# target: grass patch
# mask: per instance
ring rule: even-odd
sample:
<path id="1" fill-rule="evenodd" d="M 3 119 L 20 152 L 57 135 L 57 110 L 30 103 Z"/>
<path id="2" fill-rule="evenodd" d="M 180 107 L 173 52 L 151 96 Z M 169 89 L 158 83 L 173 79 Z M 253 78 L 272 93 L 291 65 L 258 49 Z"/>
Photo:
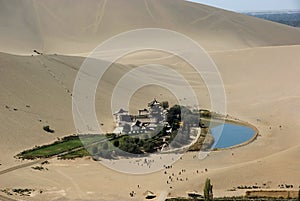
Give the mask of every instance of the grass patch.
<path id="1" fill-rule="evenodd" d="M 78 158 L 82 158 L 87 156 L 91 156 L 89 152 L 84 148 L 83 149 L 68 153 L 68 154 L 63 155 L 59 157 L 59 159 L 66 160 L 72 160 Z"/>
<path id="2" fill-rule="evenodd" d="M 67 141 L 60 142 L 48 145 L 46 145 L 29 150 L 27 150 L 23 152 L 18 155 L 17 156 L 22 159 L 28 159 L 32 160 L 38 158 L 47 158 L 71 150 L 76 148 L 83 147 L 83 145 L 79 138 L 75 138 Z"/>
<path id="3" fill-rule="evenodd" d="M 86 145 L 95 143 L 102 140 L 107 137 L 103 136 L 95 135 L 89 135 L 81 136 L 71 135 L 73 136 L 68 136 L 61 139 L 49 145 L 37 146 L 35 148 L 28 150 L 26 150 L 17 155 L 17 158 L 23 159 L 32 160 L 39 158 L 47 158 L 61 154 L 66 153 L 65 155 L 60 156 L 60 158 L 67 159 L 72 159 L 76 157 L 83 157 L 89 155 L 87 151 L 85 149 L 83 145 L 83 143 Z M 72 151 L 75 149 L 79 149 L 81 150 Z"/>

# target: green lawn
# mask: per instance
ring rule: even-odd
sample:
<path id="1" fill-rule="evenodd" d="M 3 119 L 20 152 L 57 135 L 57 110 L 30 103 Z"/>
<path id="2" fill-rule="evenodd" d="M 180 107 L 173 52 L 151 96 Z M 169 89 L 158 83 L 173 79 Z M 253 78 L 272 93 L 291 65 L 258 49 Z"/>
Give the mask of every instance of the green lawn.
<path id="1" fill-rule="evenodd" d="M 75 139 L 73 139 L 66 141 L 64 141 L 60 143 L 56 143 L 39 147 L 29 150 L 25 151 L 17 156 L 23 159 L 27 159 L 44 158 L 50 157 L 67 151 L 80 147 L 83 147 L 83 145 L 79 138 Z"/>
<path id="2" fill-rule="evenodd" d="M 105 140 L 106 138 L 105 136 L 93 135 L 87 135 L 85 136 L 69 136 L 62 139 L 51 144 L 42 146 L 39 146 L 29 150 L 24 151 L 17 155 L 18 158 L 24 159 L 28 159 L 30 160 L 38 158 L 46 158 L 60 154 L 70 151 L 70 152 L 63 156 L 60 156 L 60 158 L 65 158 L 71 157 L 69 158 L 82 157 L 88 155 L 89 155 L 85 148 L 84 149 L 83 142 L 85 146 L 86 147 L 92 144 Z M 82 147 L 82 149 L 72 152 L 72 150 L 76 149 Z"/>
<path id="3" fill-rule="evenodd" d="M 66 160 L 70 159 L 81 158 L 86 156 L 90 156 L 90 154 L 84 147 L 83 149 L 68 153 L 68 154 L 63 155 L 58 158 L 61 159 Z"/>

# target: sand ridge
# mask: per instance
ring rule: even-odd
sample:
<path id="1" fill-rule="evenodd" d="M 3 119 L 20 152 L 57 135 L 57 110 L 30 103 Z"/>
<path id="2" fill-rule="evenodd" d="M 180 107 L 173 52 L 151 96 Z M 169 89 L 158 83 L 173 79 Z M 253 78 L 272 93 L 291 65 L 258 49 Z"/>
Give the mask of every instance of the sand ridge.
<path id="1" fill-rule="evenodd" d="M 279 45 L 291 45 L 300 44 L 299 34 L 300 30 L 296 28 L 243 15 L 207 6 L 181 0 L 147 1 L 149 0 L 132 0 L 124 2 L 123 0 L 93 0 L 86 2 L 83 6 L 80 0 L 74 0 L 71 5 L 68 0 L 53 0 L 41 1 L 29 0 L 21 2 L 17 0 L 0 1 L 0 38 L 1 46 L 0 51 L 15 54 L 31 54 L 34 49 L 47 53 L 69 54 L 85 56 L 98 45 L 105 40 L 115 35 L 126 31 L 150 27 L 168 29 L 182 33 L 194 39 L 207 50 L 228 50 L 255 47 Z"/>

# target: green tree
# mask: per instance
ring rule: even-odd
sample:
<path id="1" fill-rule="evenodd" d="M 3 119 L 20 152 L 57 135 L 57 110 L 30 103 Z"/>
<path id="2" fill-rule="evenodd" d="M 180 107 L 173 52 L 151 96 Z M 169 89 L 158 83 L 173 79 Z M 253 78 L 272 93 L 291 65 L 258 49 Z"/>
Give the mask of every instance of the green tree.
<path id="1" fill-rule="evenodd" d="M 167 116 L 167 122 L 171 125 L 173 130 L 178 130 L 180 127 L 180 123 L 181 121 L 185 121 L 185 123 L 189 123 L 199 122 L 199 118 L 195 115 L 192 114 L 191 110 L 184 106 L 175 105 L 169 109 Z"/>
<path id="2" fill-rule="evenodd" d="M 138 138 L 134 138 L 134 142 L 135 144 L 139 144 L 140 139 Z"/>
<path id="3" fill-rule="evenodd" d="M 175 106 L 171 107 L 167 115 L 167 122 L 172 126 L 180 121 L 181 121 L 181 109 L 179 105 L 173 105 Z"/>
<path id="4" fill-rule="evenodd" d="M 207 178 L 205 183 L 204 190 L 204 200 L 207 201 L 212 201 L 213 199 L 213 190 L 212 192 L 213 187 L 210 182 L 210 180 L 211 179 Z"/>
<path id="5" fill-rule="evenodd" d="M 119 140 L 115 140 L 113 143 L 113 144 L 115 147 L 119 147 Z"/>
<path id="6" fill-rule="evenodd" d="M 155 144 L 151 141 L 146 143 L 145 143 L 143 147 L 145 152 L 150 153 L 154 152 L 155 150 L 154 151 Z"/>
<path id="7" fill-rule="evenodd" d="M 143 147 L 144 143 L 144 140 L 142 139 L 140 139 L 138 143 L 139 148 L 140 147 Z"/>
<path id="8" fill-rule="evenodd" d="M 119 148 L 125 152 L 136 154 L 138 154 L 142 153 L 138 145 L 136 144 L 135 143 L 135 139 L 131 137 L 127 136 L 124 136 L 120 142 Z"/>
<path id="9" fill-rule="evenodd" d="M 162 107 L 165 109 L 169 108 L 169 104 L 168 101 L 163 101 L 162 103 Z"/>

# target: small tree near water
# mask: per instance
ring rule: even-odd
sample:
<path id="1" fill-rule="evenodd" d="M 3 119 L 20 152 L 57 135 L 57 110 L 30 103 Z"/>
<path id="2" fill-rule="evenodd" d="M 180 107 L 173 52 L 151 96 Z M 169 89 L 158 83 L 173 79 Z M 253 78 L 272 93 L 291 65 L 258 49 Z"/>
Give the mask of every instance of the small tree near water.
<path id="1" fill-rule="evenodd" d="M 213 190 L 212 192 L 213 187 L 210 182 L 210 179 L 207 178 L 205 183 L 204 190 L 204 200 L 207 201 L 212 201 L 213 199 Z"/>

